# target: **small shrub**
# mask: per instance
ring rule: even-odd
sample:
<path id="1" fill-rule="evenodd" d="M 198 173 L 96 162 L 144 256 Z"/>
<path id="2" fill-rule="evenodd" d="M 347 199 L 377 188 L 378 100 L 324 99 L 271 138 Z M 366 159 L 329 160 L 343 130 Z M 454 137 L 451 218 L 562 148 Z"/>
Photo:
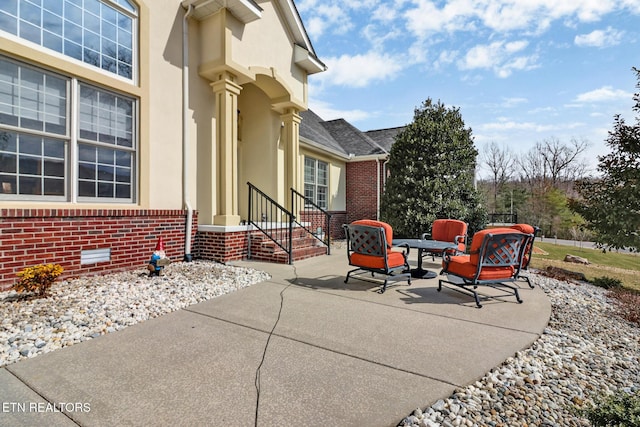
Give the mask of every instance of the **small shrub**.
<path id="1" fill-rule="evenodd" d="M 640 427 L 640 392 L 633 393 L 620 392 L 614 395 L 602 398 L 597 401 L 595 406 L 584 410 L 584 416 L 596 427 Z"/>
<path id="2" fill-rule="evenodd" d="M 592 282 L 593 285 L 606 289 L 613 289 L 622 288 L 623 284 L 619 279 L 604 276 L 595 278 Z"/>
<path id="3" fill-rule="evenodd" d="M 27 292 L 36 294 L 39 297 L 47 296 L 49 289 L 53 283 L 63 272 L 63 268 L 57 264 L 48 264 L 44 265 L 38 265 L 26 268 L 17 274 L 19 281 L 13 287 L 18 293 Z"/>
<path id="4" fill-rule="evenodd" d="M 614 288 L 608 292 L 608 296 L 612 298 L 616 308 L 616 314 L 628 321 L 640 325 L 640 292 L 623 288 Z"/>

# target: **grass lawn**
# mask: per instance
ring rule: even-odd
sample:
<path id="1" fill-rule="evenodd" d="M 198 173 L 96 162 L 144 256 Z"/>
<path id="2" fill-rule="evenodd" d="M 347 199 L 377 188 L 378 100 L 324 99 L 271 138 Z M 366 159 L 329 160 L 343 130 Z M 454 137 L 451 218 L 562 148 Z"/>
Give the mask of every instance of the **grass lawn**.
<path id="1" fill-rule="evenodd" d="M 544 269 L 548 266 L 560 267 L 568 270 L 583 273 L 589 281 L 599 277 L 608 277 L 620 280 L 625 288 L 640 291 L 640 255 L 614 252 L 608 252 L 604 253 L 600 250 L 575 246 L 558 245 L 537 240 L 534 245 L 549 254 L 545 255 L 534 254 L 531 263 L 531 268 Z M 585 258 L 591 263 L 587 265 L 563 262 L 564 257 L 568 254 Z"/>

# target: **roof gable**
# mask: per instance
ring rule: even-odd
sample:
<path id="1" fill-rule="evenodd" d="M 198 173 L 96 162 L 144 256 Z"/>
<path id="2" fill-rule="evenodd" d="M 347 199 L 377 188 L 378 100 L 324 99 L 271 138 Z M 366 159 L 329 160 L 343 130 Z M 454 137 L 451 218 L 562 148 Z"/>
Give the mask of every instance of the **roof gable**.
<path id="1" fill-rule="evenodd" d="M 338 119 L 329 121 L 325 121 L 312 111 L 308 110 L 300 113 L 302 120 L 300 126 L 300 136 L 305 142 L 318 146 L 319 148 L 338 153 L 346 157 L 357 156 L 382 155 L 389 154 L 387 150 L 372 138 L 359 130 L 343 119 Z"/>
<path id="2" fill-rule="evenodd" d="M 293 0 L 269 0 L 278 5 L 283 14 L 289 33 L 293 36 L 294 48 L 294 62 L 310 74 L 321 72 L 327 69 L 326 65 L 320 61 L 316 54 Z M 181 4 L 185 9 L 191 10 L 192 16 L 198 20 L 202 20 L 225 8 L 237 19 L 242 23 L 246 24 L 261 19 L 263 10 L 255 0 L 183 0 Z"/>

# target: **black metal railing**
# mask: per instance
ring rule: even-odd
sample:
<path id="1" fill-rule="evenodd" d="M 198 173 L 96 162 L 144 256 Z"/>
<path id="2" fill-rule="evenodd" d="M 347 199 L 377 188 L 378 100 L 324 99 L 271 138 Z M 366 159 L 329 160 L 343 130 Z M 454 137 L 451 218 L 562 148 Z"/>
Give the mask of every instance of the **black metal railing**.
<path id="1" fill-rule="evenodd" d="M 517 213 L 488 213 L 489 224 L 517 224 L 518 222 L 517 217 Z"/>
<path id="2" fill-rule="evenodd" d="M 288 254 L 288 263 L 292 265 L 293 259 L 292 243 L 293 229 L 293 224 L 295 221 L 295 216 L 248 181 L 248 222 L 262 232 Z M 251 249 L 249 244 L 249 250 L 248 257 L 251 258 Z"/>
<path id="3" fill-rule="evenodd" d="M 327 246 L 327 254 L 330 255 L 331 239 L 331 214 L 308 198 L 291 187 L 291 212 L 298 214 L 296 223 L 322 243 Z M 318 221 L 316 219 L 319 215 L 324 227 L 317 227 Z"/>

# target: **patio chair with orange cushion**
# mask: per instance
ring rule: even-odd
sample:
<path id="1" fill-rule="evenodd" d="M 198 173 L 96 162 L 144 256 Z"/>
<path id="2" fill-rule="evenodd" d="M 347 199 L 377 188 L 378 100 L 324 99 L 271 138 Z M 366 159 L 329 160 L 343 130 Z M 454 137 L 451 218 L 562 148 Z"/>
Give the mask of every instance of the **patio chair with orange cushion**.
<path id="1" fill-rule="evenodd" d="M 393 230 L 389 224 L 380 221 L 370 220 L 359 220 L 343 226 L 347 240 L 347 252 L 349 264 L 358 268 L 348 272 L 345 281 L 346 284 L 353 273 L 362 272 L 370 272 L 372 277 L 376 273 L 386 276 L 379 292 L 384 294 L 389 281 L 395 281 L 407 279 L 409 286 L 411 282 L 410 268 L 407 258 L 409 251 L 408 245 L 398 245 L 406 247 L 406 252 L 392 249 Z M 359 280 L 371 281 L 362 278 L 358 276 Z"/>
<path id="2" fill-rule="evenodd" d="M 495 288 L 505 289 L 510 295 L 514 295 L 518 303 L 522 303 L 517 287 L 506 284 L 517 280 L 523 261 L 525 250 L 533 235 L 510 229 L 503 228 L 499 229 L 487 229 L 477 232 L 473 237 L 469 255 L 459 255 L 443 254 L 443 269 L 441 274 L 447 274 L 447 279 L 439 279 L 438 291 L 441 291 L 443 283 L 459 288 L 454 290 L 474 296 L 477 307 L 481 308 L 480 300 L 476 290 L 478 286 L 484 285 Z"/>
<path id="3" fill-rule="evenodd" d="M 463 221 L 452 219 L 436 219 L 432 224 L 432 228 L 430 233 L 425 233 L 421 236 L 423 240 L 431 240 L 447 242 L 451 242 L 457 245 L 457 253 L 464 253 L 466 249 L 467 231 L 468 225 Z M 425 255 L 429 252 L 432 256 L 432 260 L 435 260 L 435 255 L 442 256 L 442 250 L 431 250 L 423 253 Z"/>
<path id="4" fill-rule="evenodd" d="M 523 270 L 528 271 L 528 267 L 531 261 L 532 256 L 533 252 L 533 247 L 535 239 L 540 229 L 539 227 L 523 223 L 519 223 L 509 227 L 509 228 L 514 229 L 526 234 L 530 234 L 533 236 L 525 248 L 523 260 L 521 268 L 521 272 Z M 526 281 L 531 288 L 535 288 L 534 287 L 528 276 L 520 276 L 520 278 Z"/>

